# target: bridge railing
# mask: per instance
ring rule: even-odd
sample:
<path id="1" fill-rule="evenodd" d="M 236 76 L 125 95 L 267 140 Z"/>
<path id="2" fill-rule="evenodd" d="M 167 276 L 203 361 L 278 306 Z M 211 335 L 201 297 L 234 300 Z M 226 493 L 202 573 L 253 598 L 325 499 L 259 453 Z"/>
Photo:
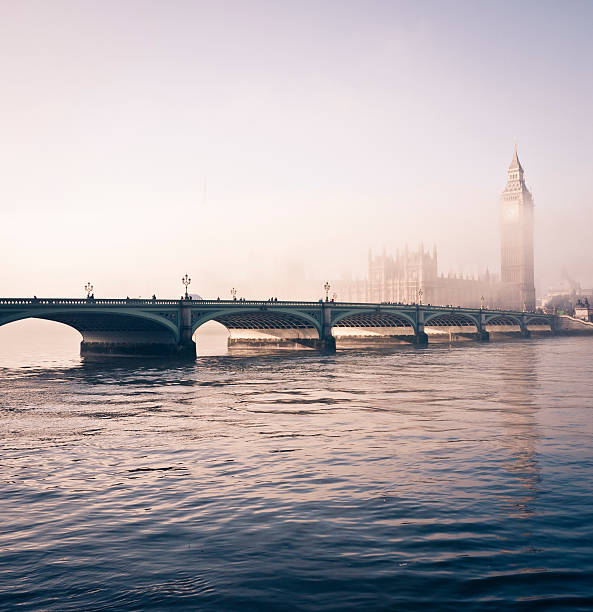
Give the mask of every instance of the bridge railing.
<path id="1" fill-rule="evenodd" d="M 417 304 L 390 303 L 342 302 L 302 301 L 234 300 L 191 300 L 169 299 L 118 298 L 12 298 L 0 298 L 0 307 L 5 306 L 11 307 L 18 306 L 143 306 L 179 306 L 189 302 L 196 305 L 212 306 L 253 307 L 265 308 L 286 307 L 308 308 L 319 307 L 322 303 L 327 306 L 342 308 L 346 308 L 382 310 L 409 310 L 418 306 Z M 522 312 L 505 309 L 474 308 L 457 306 L 422 305 L 421 308 L 426 311 L 436 311 L 450 313 L 474 313 L 483 312 L 487 314 L 521 314 L 545 317 L 553 316 L 532 311 Z"/>
<path id="2" fill-rule="evenodd" d="M 0 306 L 27 305 L 25 306 L 46 305 L 91 305 L 138 305 L 142 306 L 161 305 L 169 305 L 178 306 L 182 304 L 217 305 L 229 305 L 242 306 L 246 305 L 265 306 L 273 306 L 277 305 L 286 306 L 302 306 L 311 307 L 320 305 L 319 301 L 314 302 L 298 301 L 273 301 L 275 302 L 256 300 L 204 300 L 164 299 L 124 298 L 108 298 L 106 299 L 98 298 L 0 298 Z"/>
<path id="3" fill-rule="evenodd" d="M 142 305 L 148 305 L 152 304 L 163 305 L 178 305 L 181 300 L 165 300 L 159 299 L 155 300 L 145 299 L 135 299 L 131 298 L 127 299 L 96 299 L 74 298 L 0 298 L 0 306 L 5 305 L 25 305 L 29 306 L 42 305 L 129 305 L 133 304 Z"/>

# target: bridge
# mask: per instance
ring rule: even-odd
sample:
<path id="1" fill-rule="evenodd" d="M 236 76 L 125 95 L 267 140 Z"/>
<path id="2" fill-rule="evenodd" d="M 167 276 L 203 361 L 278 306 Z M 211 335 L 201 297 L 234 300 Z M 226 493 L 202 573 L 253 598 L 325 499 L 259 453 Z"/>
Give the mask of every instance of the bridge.
<path id="1" fill-rule="evenodd" d="M 392 338 L 418 345 L 426 345 L 430 339 L 448 334 L 449 338 L 474 338 L 480 341 L 488 341 L 492 332 L 512 331 L 527 338 L 534 331 L 555 332 L 556 316 L 537 313 L 409 304 L 286 301 L 119 299 L 100 299 L 36 298 L 0 298 L 0 326 L 16 321 L 31 318 L 60 322 L 78 330 L 82 336 L 81 354 L 132 355 L 168 355 L 194 359 L 197 353 L 193 335 L 207 321 L 217 321 L 230 331 L 229 343 L 251 342 L 257 344 L 273 343 L 298 345 L 332 353 L 336 351 L 336 339 L 372 338 Z"/>

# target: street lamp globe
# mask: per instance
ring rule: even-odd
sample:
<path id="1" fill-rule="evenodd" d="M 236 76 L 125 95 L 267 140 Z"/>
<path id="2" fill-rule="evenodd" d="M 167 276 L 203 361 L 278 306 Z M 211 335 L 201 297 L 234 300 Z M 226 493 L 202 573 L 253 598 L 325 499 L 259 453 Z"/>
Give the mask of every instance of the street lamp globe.
<path id="1" fill-rule="evenodd" d="M 188 287 L 191 283 L 191 278 L 187 275 L 189 274 L 185 274 L 181 281 L 185 287 L 185 297 L 186 301 L 189 297 L 188 292 Z"/>

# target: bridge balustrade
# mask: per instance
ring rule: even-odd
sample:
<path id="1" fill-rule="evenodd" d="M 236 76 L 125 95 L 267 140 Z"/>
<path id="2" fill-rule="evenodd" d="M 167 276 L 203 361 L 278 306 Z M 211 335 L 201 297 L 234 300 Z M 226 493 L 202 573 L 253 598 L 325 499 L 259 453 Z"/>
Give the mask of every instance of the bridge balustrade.
<path id="1" fill-rule="evenodd" d="M 162 305 L 170 306 L 190 303 L 211 306 L 220 305 L 240 307 L 245 306 L 254 306 L 270 308 L 286 306 L 301 307 L 343 307 L 389 309 L 421 309 L 425 311 L 439 311 L 453 313 L 470 313 L 474 314 L 478 312 L 508 314 L 526 314 L 544 316 L 532 311 L 518 312 L 502 309 L 484 309 L 455 306 L 421 305 L 416 304 L 352 302 L 300 301 L 284 300 L 273 301 L 253 300 L 207 300 L 161 299 L 139 298 L 0 298 L 0 305 L 125 305 L 137 305 L 141 306 Z"/>

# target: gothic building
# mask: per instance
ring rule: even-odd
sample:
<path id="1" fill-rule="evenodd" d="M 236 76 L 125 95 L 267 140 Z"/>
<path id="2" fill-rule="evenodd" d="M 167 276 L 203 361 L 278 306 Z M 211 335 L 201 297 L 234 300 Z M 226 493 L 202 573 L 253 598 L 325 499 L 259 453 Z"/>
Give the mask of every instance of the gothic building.
<path id="1" fill-rule="evenodd" d="M 333 285 L 340 300 L 358 302 L 391 302 L 414 303 L 420 300 L 425 304 L 499 307 L 517 310 L 535 310 L 535 296 L 533 262 L 533 199 L 525 184 L 523 170 L 515 148 L 507 174 L 507 184 L 501 196 L 501 273 L 499 277 L 487 271 L 477 277 L 438 274 L 437 247 L 426 251 L 422 245 L 417 251 L 409 251 L 407 247 L 393 256 L 386 253 L 374 256 L 369 251 L 367 280 L 334 281 Z"/>

